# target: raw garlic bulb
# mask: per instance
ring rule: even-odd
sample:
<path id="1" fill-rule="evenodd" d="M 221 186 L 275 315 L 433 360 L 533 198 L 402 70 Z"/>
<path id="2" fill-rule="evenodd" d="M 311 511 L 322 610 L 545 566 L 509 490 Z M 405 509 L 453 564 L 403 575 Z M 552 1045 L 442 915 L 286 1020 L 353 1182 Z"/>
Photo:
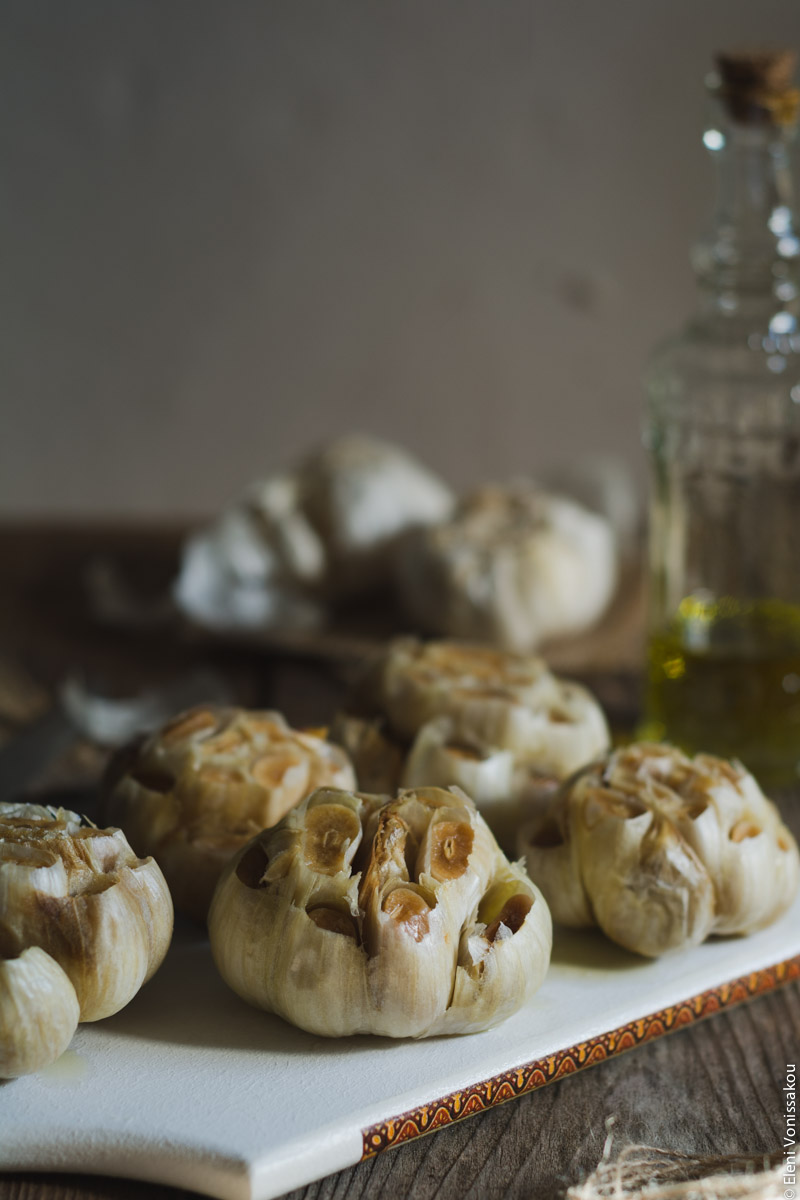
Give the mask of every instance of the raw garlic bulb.
<path id="1" fill-rule="evenodd" d="M 538 889 L 519 866 L 508 863 L 471 801 L 460 792 L 429 788 L 401 792 L 394 800 L 323 787 L 294 809 L 277 827 L 256 836 L 225 869 L 208 914 L 212 951 L 222 977 L 245 1000 L 313 1033 L 330 1037 L 368 1032 L 393 1037 L 418 1037 L 483 1030 L 507 1018 L 533 996 L 548 969 L 551 941 L 551 917 Z"/>
<path id="2" fill-rule="evenodd" d="M 566 498 L 549 494 L 527 482 L 503 487 L 485 487 L 463 500 L 449 521 L 417 530 L 406 538 L 397 563 L 396 575 L 403 604 L 412 619 L 427 631 L 439 635 L 491 642 L 507 650 L 527 653 L 548 638 L 578 633 L 591 625 L 605 612 L 617 581 L 617 555 L 611 523 Z"/>
<path id="3" fill-rule="evenodd" d="M 747 934 L 770 924 L 788 908 L 796 893 L 800 874 L 797 845 L 774 807 L 743 767 L 701 753 L 692 759 L 668 745 L 642 743 L 614 752 L 604 762 L 593 765 L 562 786 L 548 813 L 536 819 L 521 834 L 519 848 L 540 884 L 558 922 L 575 926 L 598 925 L 613 940 L 639 954 L 655 956 L 701 942 L 710 934 Z"/>
<path id="4" fill-rule="evenodd" d="M 326 570 L 325 550 L 320 539 L 303 512 L 298 480 L 291 474 L 283 474 L 251 487 L 242 499 L 221 513 L 210 525 L 189 536 L 183 550 L 180 572 L 173 586 L 173 596 L 180 610 L 200 625 L 219 631 L 278 627 L 291 628 L 312 628 L 322 623 L 325 611 L 314 593 Z"/>
<path id="5" fill-rule="evenodd" d="M 173 586 L 173 598 L 182 612 L 201 625 L 215 630 L 310 629 L 325 623 L 328 602 L 390 583 L 391 561 L 398 538 L 413 528 L 447 519 L 456 499 L 446 485 L 419 461 L 397 446 L 365 435 L 349 434 L 332 440 L 292 468 L 257 483 L 207 527 L 194 533 L 185 543 L 180 573 Z"/>
<path id="6" fill-rule="evenodd" d="M 158 731 L 126 748 L 112 761 L 106 783 L 105 817 L 124 828 L 136 850 L 155 856 L 167 877 L 177 909 L 204 921 L 219 874 L 233 853 L 258 831 L 274 824 L 293 806 L 318 786 L 355 787 L 355 775 L 345 752 L 315 734 L 293 730 L 279 713 L 208 705 L 183 712 Z"/>
<path id="7" fill-rule="evenodd" d="M 78 1021 L 94 1021 L 113 1014 L 127 1004 L 161 964 L 171 940 L 173 917 L 172 903 L 164 877 L 153 859 L 137 859 L 120 829 L 97 829 L 67 810 L 8 803 L 0 804 L 0 1076 L 12 1076 L 36 1070 L 54 1060 L 66 1047 Z"/>

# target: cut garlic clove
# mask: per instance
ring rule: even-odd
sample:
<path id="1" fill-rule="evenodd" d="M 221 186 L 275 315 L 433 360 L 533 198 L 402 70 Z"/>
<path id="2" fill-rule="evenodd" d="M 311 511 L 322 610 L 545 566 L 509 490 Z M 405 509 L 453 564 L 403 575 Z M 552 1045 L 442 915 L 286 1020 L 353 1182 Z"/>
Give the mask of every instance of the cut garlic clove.
<path id="1" fill-rule="evenodd" d="M 552 946 L 552 922 L 550 912 L 542 894 L 520 867 L 509 864 L 497 876 L 478 909 L 477 921 L 462 932 L 452 1001 L 440 1022 L 438 1033 L 465 1033 L 477 1031 L 504 1020 L 531 998 L 544 980 Z"/>
<path id="2" fill-rule="evenodd" d="M 59 965 L 42 949 L 34 946 L 26 949 L 17 957 L 0 959 L 0 1079 L 14 1078 L 37 1071 L 51 1064 L 66 1050 L 77 1028 L 80 1012 L 78 1000 L 69 978 Z"/>

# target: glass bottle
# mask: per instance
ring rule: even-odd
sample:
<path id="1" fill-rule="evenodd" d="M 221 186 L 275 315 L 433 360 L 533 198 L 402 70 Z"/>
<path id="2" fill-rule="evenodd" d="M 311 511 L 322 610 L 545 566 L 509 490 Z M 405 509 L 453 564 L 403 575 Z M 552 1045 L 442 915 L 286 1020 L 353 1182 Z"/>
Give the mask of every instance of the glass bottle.
<path id="1" fill-rule="evenodd" d="M 645 736 L 668 739 L 690 752 L 707 751 L 741 760 L 766 786 L 784 786 L 800 780 L 800 256 L 788 153 L 796 122 L 800 94 L 791 86 L 795 55 L 780 53 L 718 57 L 718 73 L 708 81 L 714 113 L 703 139 L 717 170 L 717 201 L 712 226 L 691 255 L 699 287 L 699 306 L 682 331 L 654 352 L 647 375 L 648 406 L 645 439 L 651 457 L 650 608 Z"/>

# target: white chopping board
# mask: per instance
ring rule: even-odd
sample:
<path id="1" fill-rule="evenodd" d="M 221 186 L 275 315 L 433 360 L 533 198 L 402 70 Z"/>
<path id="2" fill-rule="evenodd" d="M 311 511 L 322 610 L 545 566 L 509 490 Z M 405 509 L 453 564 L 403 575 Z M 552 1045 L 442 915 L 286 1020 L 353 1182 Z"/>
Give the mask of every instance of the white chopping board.
<path id="1" fill-rule="evenodd" d="M 635 958 L 596 934 L 557 933 L 551 970 L 535 999 L 502 1026 L 482 1034 L 407 1043 L 369 1037 L 335 1040 L 313 1037 L 244 1004 L 218 978 L 206 941 L 195 928 L 181 925 L 162 969 L 125 1010 L 110 1019 L 80 1028 L 67 1054 L 45 1073 L 0 1084 L 0 1170 L 81 1171 L 136 1178 L 180 1186 L 227 1200 L 266 1200 L 354 1163 L 364 1156 L 498 1102 L 800 976 L 800 898 L 778 924 L 750 938 L 715 940 L 686 953 L 653 962 Z"/>

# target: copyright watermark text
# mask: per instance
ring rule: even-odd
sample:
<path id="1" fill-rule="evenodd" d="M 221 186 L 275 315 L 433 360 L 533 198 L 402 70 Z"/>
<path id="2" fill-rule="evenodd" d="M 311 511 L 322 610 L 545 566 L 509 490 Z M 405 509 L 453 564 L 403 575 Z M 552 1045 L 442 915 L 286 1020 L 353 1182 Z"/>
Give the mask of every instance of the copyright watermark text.
<path id="1" fill-rule="evenodd" d="M 784 1186 L 784 1200 L 796 1200 L 796 1076 L 796 1067 L 794 1063 L 787 1063 L 786 1070 L 786 1080 L 784 1088 L 785 1103 L 784 1118 L 784 1135 L 783 1139 L 784 1153 L 783 1182 Z"/>

